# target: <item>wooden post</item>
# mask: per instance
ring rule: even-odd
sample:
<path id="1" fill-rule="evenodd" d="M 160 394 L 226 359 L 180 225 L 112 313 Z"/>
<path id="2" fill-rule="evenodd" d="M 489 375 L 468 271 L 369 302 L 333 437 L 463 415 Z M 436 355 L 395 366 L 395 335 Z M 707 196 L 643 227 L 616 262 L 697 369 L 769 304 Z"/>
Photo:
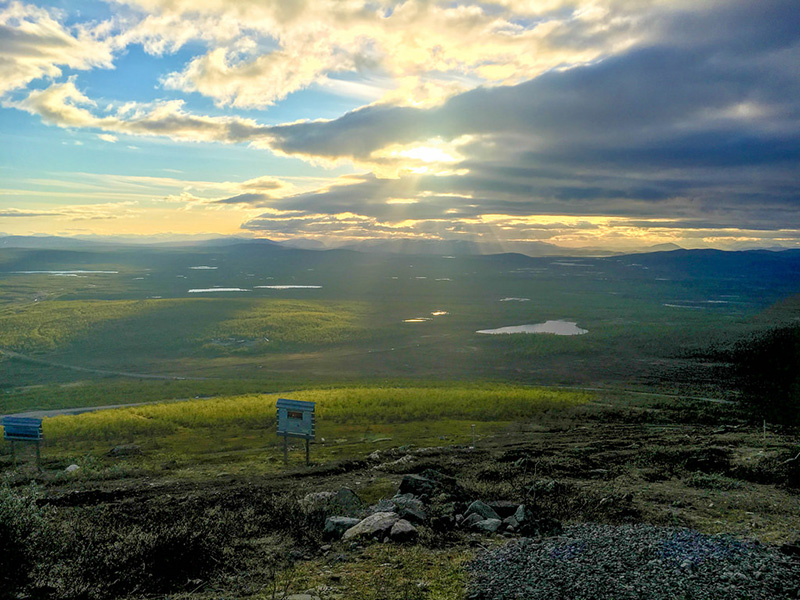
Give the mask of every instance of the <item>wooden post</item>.
<path id="1" fill-rule="evenodd" d="M 283 445 L 284 455 L 284 462 L 285 466 L 288 466 L 288 435 L 284 433 L 284 441 Z"/>
<path id="2" fill-rule="evenodd" d="M 306 467 L 310 466 L 310 442 L 309 438 L 305 439 L 306 460 Z"/>
<path id="3" fill-rule="evenodd" d="M 37 471 L 41 472 L 41 464 L 40 445 L 40 441 L 36 439 L 36 457 Z"/>
<path id="4" fill-rule="evenodd" d="M 16 469 L 17 465 L 17 459 L 15 449 L 15 442 L 12 438 L 12 440 L 10 440 L 12 453 L 12 457 L 14 469 Z"/>

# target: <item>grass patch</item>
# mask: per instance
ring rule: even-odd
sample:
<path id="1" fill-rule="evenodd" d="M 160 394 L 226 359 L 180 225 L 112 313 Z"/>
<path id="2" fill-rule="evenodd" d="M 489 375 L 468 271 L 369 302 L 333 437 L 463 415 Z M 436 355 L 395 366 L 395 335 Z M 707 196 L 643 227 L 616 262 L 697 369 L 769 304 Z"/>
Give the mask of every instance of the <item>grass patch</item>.
<path id="1" fill-rule="evenodd" d="M 709 474 L 700 472 L 695 472 L 688 476 L 684 481 L 687 486 L 697 488 L 715 490 L 729 490 L 740 489 L 745 485 L 742 481 L 716 473 Z"/>
<path id="2" fill-rule="evenodd" d="M 232 345 L 246 341 L 262 341 L 307 344 L 329 344 L 344 341 L 362 336 L 366 330 L 359 324 L 365 309 L 364 303 L 354 302 L 296 301 L 291 300 L 269 300 L 251 304 L 238 311 L 230 318 L 220 322 L 210 328 L 207 343 L 216 347 L 227 344 Z"/>
<path id="3" fill-rule="evenodd" d="M 151 307 L 152 303 L 144 301 L 65 301 L 61 302 L 43 302 L 32 304 L 7 306 L 0 310 L 0 347 L 21 351 L 41 351 L 52 350 L 88 331 L 101 322 L 129 317 L 144 312 Z"/>
<path id="4" fill-rule="evenodd" d="M 364 600 L 462 600 L 468 577 L 462 566 L 471 558 L 472 553 L 461 550 L 434 551 L 417 546 L 405 548 L 381 544 L 368 547 L 358 556 L 358 560 L 322 565 L 315 561 L 297 566 L 294 575 L 295 581 L 292 591 L 312 588 L 321 589 L 329 588 L 332 592 L 346 598 L 357 598 Z M 321 578 L 320 569 L 324 565 L 325 569 Z M 337 582 L 332 588 L 331 579 Z"/>
<path id="5" fill-rule="evenodd" d="M 495 433 L 513 421 L 527 420 L 551 411 L 565 410 L 588 402 L 589 393 L 511 386 L 462 386 L 392 388 L 364 387 L 298 391 L 287 395 L 292 399 L 317 401 L 317 441 L 311 455 L 315 462 L 359 456 L 384 447 L 407 445 L 430 446 L 448 444 L 465 444 L 471 441 L 471 425 L 475 424 L 478 437 Z M 102 455 L 118 444 L 133 443 L 141 445 L 145 456 L 125 459 L 138 467 L 154 469 L 170 457 L 179 456 L 192 465 L 193 471 L 233 464 L 246 471 L 250 467 L 264 470 L 266 461 L 277 469 L 282 442 L 275 436 L 276 395 L 246 395 L 150 405 L 51 418 L 44 421 L 47 457 L 60 463 L 90 454 Z"/>

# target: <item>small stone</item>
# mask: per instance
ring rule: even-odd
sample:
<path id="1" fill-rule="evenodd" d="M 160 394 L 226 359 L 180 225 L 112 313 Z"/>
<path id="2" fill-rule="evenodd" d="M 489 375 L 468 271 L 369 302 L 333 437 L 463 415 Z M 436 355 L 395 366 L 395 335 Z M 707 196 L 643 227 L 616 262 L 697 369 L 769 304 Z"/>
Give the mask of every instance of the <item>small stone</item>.
<path id="1" fill-rule="evenodd" d="M 65 468 L 65 472 L 68 473 L 72 473 L 81 469 L 80 468 L 77 464 L 72 464 Z"/>

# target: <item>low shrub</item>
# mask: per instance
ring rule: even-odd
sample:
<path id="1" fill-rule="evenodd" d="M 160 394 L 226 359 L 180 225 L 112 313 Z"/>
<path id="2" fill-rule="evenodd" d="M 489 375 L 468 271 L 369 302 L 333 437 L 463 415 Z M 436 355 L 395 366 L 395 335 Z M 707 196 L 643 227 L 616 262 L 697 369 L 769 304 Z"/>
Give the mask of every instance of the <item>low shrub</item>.
<path id="1" fill-rule="evenodd" d="M 31 488 L 22 492 L 17 491 L 4 484 L 0 488 L 0 599 L 13 598 L 28 585 L 30 577 L 36 563 L 37 555 L 43 548 L 47 523 L 42 508 L 36 505 L 36 489 Z"/>
<path id="2" fill-rule="evenodd" d="M 800 325 L 791 325 L 772 329 L 740 341 L 732 352 L 733 369 L 736 383 L 741 392 L 741 403 L 754 421 L 765 419 L 770 422 L 792 427 L 800 426 Z"/>
<path id="3" fill-rule="evenodd" d="M 224 565 L 230 565 L 233 554 L 231 517 L 214 510 L 200 515 L 189 512 L 175 519 L 159 517 L 153 513 L 150 519 L 133 522 L 118 519 L 111 510 L 85 510 L 76 512 L 60 522 L 55 530 L 52 567 L 41 575 L 40 585 L 51 588 L 55 597 L 69 599 L 99 599 L 139 593 L 163 593 L 185 588 L 207 580 Z"/>
<path id="4" fill-rule="evenodd" d="M 800 445 L 771 456 L 764 456 L 746 465 L 738 465 L 734 470 L 733 475 L 740 479 L 762 484 L 773 484 L 796 490 L 800 488 Z"/>

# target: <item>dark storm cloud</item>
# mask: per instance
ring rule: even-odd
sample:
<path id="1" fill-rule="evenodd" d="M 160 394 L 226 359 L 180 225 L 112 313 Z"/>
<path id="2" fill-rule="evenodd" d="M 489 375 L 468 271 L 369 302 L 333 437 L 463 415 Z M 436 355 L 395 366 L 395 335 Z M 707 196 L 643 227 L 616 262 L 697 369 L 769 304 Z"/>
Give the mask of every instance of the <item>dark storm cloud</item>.
<path id="1" fill-rule="evenodd" d="M 435 137 L 454 139 L 468 134 L 474 141 L 458 149 L 467 159 L 451 168 L 469 169 L 467 175 L 439 177 L 402 177 L 398 180 L 367 179 L 357 184 L 285 199 L 282 208 L 334 213 L 347 210 L 383 218 L 402 212 L 385 202 L 395 195 L 419 199 L 412 209 L 421 218 L 458 214 L 613 214 L 644 218 L 660 216 L 714 220 L 732 227 L 746 226 L 754 216 L 760 228 L 798 227 L 800 140 L 800 11 L 795 1 L 747 1 L 714 4 L 702 13 L 678 14 L 647 26 L 658 30 L 657 41 L 590 65 L 548 73 L 517 86 L 471 90 L 434 109 L 382 106 L 367 107 L 332 121 L 291 124 L 271 129 L 272 147 L 284 152 L 331 158 L 347 156 L 367 161 L 372 153 L 393 144 L 411 144 Z"/>

